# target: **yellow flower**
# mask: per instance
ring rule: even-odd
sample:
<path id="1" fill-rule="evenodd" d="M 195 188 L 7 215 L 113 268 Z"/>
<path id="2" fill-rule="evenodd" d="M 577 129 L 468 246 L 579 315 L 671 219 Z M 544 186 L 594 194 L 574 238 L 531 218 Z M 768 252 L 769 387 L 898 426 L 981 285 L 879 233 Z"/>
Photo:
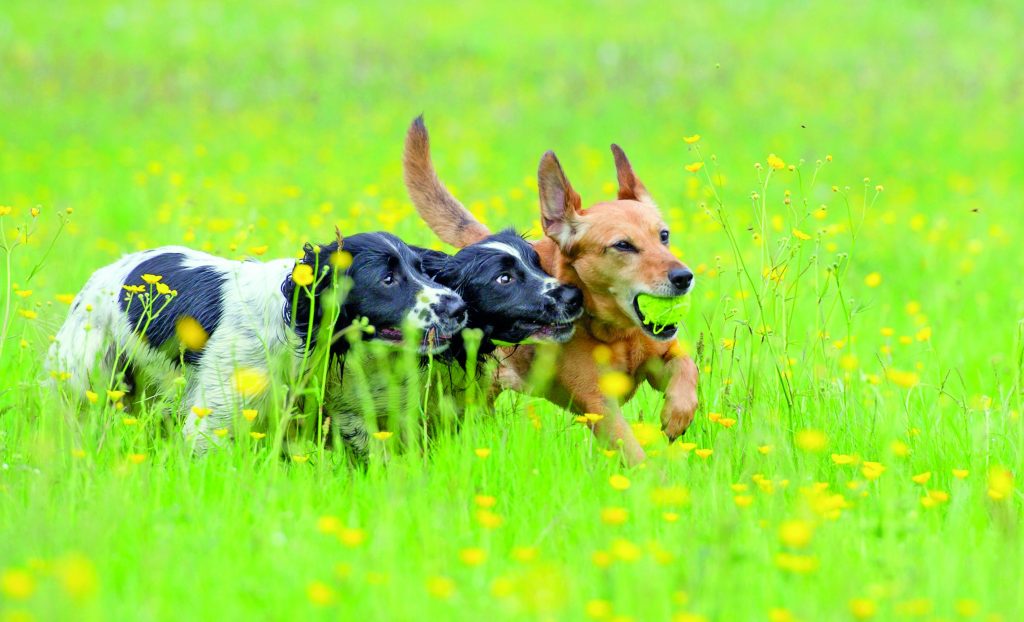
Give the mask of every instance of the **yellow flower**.
<path id="1" fill-rule="evenodd" d="M 227 428 L 218 428 L 213 431 L 213 433 L 218 437 L 226 437 L 229 431 Z"/>
<path id="2" fill-rule="evenodd" d="M 260 246 L 250 247 L 249 252 L 253 255 L 257 256 L 261 256 L 266 253 L 270 246 L 267 245 L 262 245 Z"/>
<path id="3" fill-rule="evenodd" d="M 8 206 L 0 206 L 0 217 L 8 215 L 12 212 L 12 207 Z"/>
<path id="4" fill-rule="evenodd" d="M 903 388 L 912 388 L 919 383 L 919 378 L 917 374 L 913 372 L 905 371 L 894 368 L 889 368 L 886 372 L 887 378 L 895 384 Z"/>
<path id="5" fill-rule="evenodd" d="M 98 589 L 98 577 L 93 563 L 81 554 L 71 553 L 56 560 L 54 566 L 54 574 L 59 580 L 65 592 L 74 600 L 81 600 L 93 596 Z"/>
<path id="6" fill-rule="evenodd" d="M 731 428 L 736 424 L 737 420 L 734 418 L 721 418 L 717 423 L 722 426 L 726 428 Z"/>
<path id="7" fill-rule="evenodd" d="M 138 422 L 138 418 L 134 417 L 124 417 L 122 420 L 123 424 L 127 426 L 132 426 L 137 424 Z"/>
<path id="8" fill-rule="evenodd" d="M 773 451 L 774 449 L 773 445 L 768 444 L 757 447 L 757 451 L 763 455 L 767 455 Z"/>
<path id="9" fill-rule="evenodd" d="M 767 162 L 768 166 L 775 170 L 779 170 L 785 168 L 786 166 L 785 162 L 780 158 L 773 153 L 770 153 L 767 158 Z"/>
<path id="10" fill-rule="evenodd" d="M 140 464 L 146 460 L 146 455 L 141 453 L 133 453 L 128 455 L 128 459 L 131 463 L 136 464 Z"/>
<path id="11" fill-rule="evenodd" d="M 1007 468 L 1000 466 L 992 466 L 988 473 L 988 484 L 987 493 L 990 498 L 997 501 L 1007 500 L 1013 492 L 1014 488 L 1013 474 Z"/>
<path id="12" fill-rule="evenodd" d="M 801 240 L 810 240 L 812 236 L 794 227 L 791 231 L 793 236 Z"/>
<path id="13" fill-rule="evenodd" d="M 865 284 L 869 287 L 873 288 L 879 286 L 882 281 L 882 277 L 880 273 L 876 272 L 873 272 L 868 274 L 865 278 Z"/>
<path id="14" fill-rule="evenodd" d="M 486 509 L 493 507 L 496 503 L 496 498 L 492 496 L 486 495 L 475 495 L 474 498 L 474 502 L 478 507 Z"/>
<path id="15" fill-rule="evenodd" d="M 22 298 L 26 298 L 32 295 L 33 291 L 34 290 L 18 290 L 14 293 L 19 297 Z"/>
<path id="16" fill-rule="evenodd" d="M 305 287 L 311 285 L 314 280 L 312 267 L 307 264 L 300 263 L 295 266 L 292 275 L 292 279 L 297 285 Z"/>
<path id="17" fill-rule="evenodd" d="M 912 453 L 910 448 L 907 444 L 900 440 L 896 440 L 891 444 L 890 448 L 893 454 L 898 457 L 907 457 Z"/>
<path id="18" fill-rule="evenodd" d="M 824 433 L 819 430 L 811 429 L 807 429 L 797 432 L 795 439 L 796 444 L 801 450 L 813 453 L 817 453 L 826 449 L 828 445 L 828 438 Z"/>
<path id="19" fill-rule="evenodd" d="M 32 218 L 34 218 L 38 217 L 40 213 L 40 209 L 38 207 L 34 207 L 30 209 L 30 214 Z"/>
<path id="20" fill-rule="evenodd" d="M 584 609 L 586 615 L 591 618 L 598 620 L 609 618 L 612 614 L 612 605 L 609 601 L 601 599 L 594 599 L 587 602 Z"/>
<path id="21" fill-rule="evenodd" d="M 769 622 L 796 622 L 796 618 L 789 610 L 782 608 L 773 608 L 769 610 L 768 618 Z"/>
<path id="22" fill-rule="evenodd" d="M 683 139 L 686 144 L 693 144 L 699 141 L 701 137 L 698 133 L 690 136 L 684 136 Z"/>
<path id="23" fill-rule="evenodd" d="M 180 316 L 175 325 L 177 337 L 187 350 L 194 351 L 202 350 L 206 344 L 208 339 L 208 334 L 199 322 L 194 318 L 190 316 Z"/>
<path id="24" fill-rule="evenodd" d="M 735 505 L 742 508 L 748 507 L 753 504 L 754 499 L 752 496 L 746 495 L 734 495 L 734 501 Z"/>
<path id="25" fill-rule="evenodd" d="M 241 412 L 243 417 L 249 422 L 254 421 L 258 415 L 258 411 L 255 409 L 243 409 Z"/>
<path id="26" fill-rule="evenodd" d="M 722 415 L 720 413 L 712 412 L 707 415 L 710 422 L 717 422 L 721 419 Z"/>
<path id="27" fill-rule="evenodd" d="M 838 465 L 848 465 L 856 463 L 856 458 L 854 456 L 842 454 L 834 454 L 830 455 L 833 462 Z"/>
<path id="28" fill-rule="evenodd" d="M 874 480 L 881 476 L 885 469 L 883 465 L 877 462 L 865 461 L 862 465 L 861 472 L 864 477 L 869 480 Z"/>
<path id="29" fill-rule="evenodd" d="M 469 547 L 461 550 L 459 554 L 460 561 L 468 566 L 478 566 L 484 563 L 487 558 L 487 553 L 482 548 L 476 547 Z"/>
<path id="30" fill-rule="evenodd" d="M 479 524 L 483 527 L 489 529 L 494 529 L 499 527 L 504 523 L 504 519 L 498 514 L 486 509 L 482 509 L 476 513 L 476 517 Z"/>
<path id="31" fill-rule="evenodd" d="M 706 459 L 710 457 L 713 453 L 713 449 L 707 448 L 701 448 L 694 451 L 695 455 L 696 455 L 702 459 Z"/>
<path id="32" fill-rule="evenodd" d="M 245 398 L 254 398 L 260 396 L 266 391 L 270 384 L 270 378 L 265 370 L 257 367 L 250 368 L 240 368 L 235 371 L 233 375 L 233 381 L 235 389 L 239 395 Z"/>
<path id="33" fill-rule="evenodd" d="M 950 497 L 948 492 L 940 490 L 929 490 L 927 494 L 928 497 L 937 503 L 943 503 L 948 502 Z"/>
<path id="34" fill-rule="evenodd" d="M 122 288 L 130 293 L 138 294 L 139 293 L 143 293 L 145 290 L 145 286 L 141 285 L 123 285 Z"/>
<path id="35" fill-rule="evenodd" d="M 75 296 L 72 294 L 59 294 L 55 295 L 55 299 L 59 302 L 69 305 L 74 301 Z"/>
<path id="36" fill-rule="evenodd" d="M 86 399 L 91 403 L 95 404 L 98 400 L 98 394 L 90 390 L 86 390 L 85 393 Z"/>
<path id="37" fill-rule="evenodd" d="M 970 599 L 961 599 L 955 602 L 954 608 L 959 616 L 967 618 L 977 616 L 980 611 L 980 606 L 977 601 Z"/>
<path id="38" fill-rule="evenodd" d="M 172 291 L 166 283 L 161 282 L 156 284 L 156 290 L 159 295 L 172 295 Z"/>
<path id="39" fill-rule="evenodd" d="M 685 168 L 688 172 L 695 173 L 701 169 L 704 165 L 704 162 L 692 162 L 694 163 L 686 164 Z"/>
<path id="40" fill-rule="evenodd" d="M 434 576 L 428 578 L 426 582 L 426 590 L 430 596 L 443 600 L 448 600 L 455 594 L 456 588 L 455 582 L 451 579 L 445 576 Z"/>
<path id="41" fill-rule="evenodd" d="M 338 531 L 338 538 L 340 543 L 349 548 L 354 548 L 359 546 L 366 540 L 366 534 L 364 530 L 360 528 L 343 528 Z"/>
<path id="42" fill-rule="evenodd" d="M 487 448 L 477 448 L 473 450 L 477 457 L 481 459 L 485 459 L 489 457 L 491 453 L 491 449 Z"/>
<path id="43" fill-rule="evenodd" d="M 342 526 L 340 521 L 337 517 L 329 515 L 325 515 L 318 518 L 317 523 L 317 529 L 320 533 L 329 534 L 334 534 L 338 533 Z"/>
<path id="44" fill-rule="evenodd" d="M 387 431 L 378 431 L 371 434 L 374 438 L 381 441 L 385 441 L 389 439 L 393 436 L 393 432 Z"/>
<path id="45" fill-rule="evenodd" d="M 292 461 L 300 464 L 305 463 L 310 459 L 307 455 L 299 455 L 291 455 L 291 459 Z"/>
<path id="46" fill-rule="evenodd" d="M 255 440 L 260 440 L 266 437 L 266 433 L 256 432 L 250 432 L 250 437 L 254 439 Z"/>
<path id="47" fill-rule="evenodd" d="M 679 517 L 679 514 L 674 512 L 665 512 L 661 515 L 664 521 L 672 523 L 677 521 Z"/>
<path id="48" fill-rule="evenodd" d="M 616 473 L 609 478 L 609 483 L 613 489 L 621 491 L 627 490 L 631 484 L 630 480 L 626 477 Z"/>
<path id="49" fill-rule="evenodd" d="M 620 525 L 624 523 L 628 520 L 628 510 L 621 507 L 606 507 L 601 510 L 600 516 L 603 523 L 611 525 Z"/>
<path id="50" fill-rule="evenodd" d="M 307 596 L 310 602 L 318 606 L 327 606 L 333 603 L 335 599 L 335 592 L 330 586 L 320 581 L 311 581 L 307 587 Z"/>
<path id="51" fill-rule="evenodd" d="M 121 390 L 107 390 L 106 392 L 108 399 L 115 402 L 122 399 L 125 395 L 125 391 Z"/>
<path id="52" fill-rule="evenodd" d="M 919 474 L 912 476 L 912 481 L 919 484 L 924 484 L 930 480 L 932 474 L 929 470 L 929 472 L 923 472 Z"/>
<path id="53" fill-rule="evenodd" d="M 343 271 L 350 267 L 352 263 L 352 255 L 345 251 L 337 251 L 332 253 L 329 260 L 333 268 L 340 271 Z"/>
<path id="54" fill-rule="evenodd" d="M 611 398 L 616 399 L 622 398 L 632 390 L 633 386 L 632 378 L 623 372 L 615 371 L 611 371 L 602 375 L 599 380 L 599 388 L 603 394 Z"/>
<path id="55" fill-rule="evenodd" d="M 38 315 L 35 311 L 29 310 L 19 309 L 17 313 L 26 319 L 31 320 L 37 319 Z"/>
<path id="56" fill-rule="evenodd" d="M 0 591 L 4 596 L 13 600 L 23 600 L 31 597 L 35 590 L 35 580 L 27 570 L 15 568 L 4 570 L 0 577 Z"/>
<path id="57" fill-rule="evenodd" d="M 162 280 L 162 276 L 150 274 L 147 273 L 142 275 L 141 277 L 144 282 L 151 285 L 158 283 Z"/>
<path id="58" fill-rule="evenodd" d="M 788 520 L 781 523 L 779 527 L 778 534 L 780 540 L 785 546 L 796 549 L 806 548 L 809 545 L 814 533 L 814 526 L 810 522 L 803 520 Z"/>
<path id="59" fill-rule="evenodd" d="M 722 338 L 721 341 L 722 347 L 726 350 L 732 350 L 735 346 L 735 340 L 728 338 Z"/>
<path id="60" fill-rule="evenodd" d="M 877 606 L 875 602 L 866 598 L 856 598 L 849 601 L 849 608 L 851 613 L 856 619 L 863 620 L 873 617 L 877 611 Z"/>
<path id="61" fill-rule="evenodd" d="M 211 414 L 213 409 L 199 406 L 192 406 L 191 411 L 198 419 L 202 419 Z"/>
<path id="62" fill-rule="evenodd" d="M 953 469 L 952 474 L 958 479 L 966 479 L 969 475 L 969 470 L 965 469 Z"/>

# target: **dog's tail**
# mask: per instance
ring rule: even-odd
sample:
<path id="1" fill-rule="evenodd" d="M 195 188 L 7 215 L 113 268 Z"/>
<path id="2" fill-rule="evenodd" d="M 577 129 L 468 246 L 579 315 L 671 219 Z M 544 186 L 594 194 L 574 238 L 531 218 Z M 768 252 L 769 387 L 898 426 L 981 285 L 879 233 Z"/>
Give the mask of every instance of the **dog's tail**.
<path id="1" fill-rule="evenodd" d="M 454 197 L 437 176 L 431 159 L 428 133 L 421 115 L 413 121 L 407 133 L 403 158 L 404 180 L 411 199 L 421 217 L 442 241 L 460 248 L 479 241 L 490 235 L 490 231 L 470 213 L 460 201 Z"/>

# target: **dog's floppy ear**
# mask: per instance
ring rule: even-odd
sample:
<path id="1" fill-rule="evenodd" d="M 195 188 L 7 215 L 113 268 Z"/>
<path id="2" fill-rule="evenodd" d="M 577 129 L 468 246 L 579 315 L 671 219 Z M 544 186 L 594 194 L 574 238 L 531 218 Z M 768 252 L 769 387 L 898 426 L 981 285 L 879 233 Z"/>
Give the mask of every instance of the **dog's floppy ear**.
<path id="1" fill-rule="evenodd" d="M 414 246 L 409 247 L 422 261 L 424 273 L 433 278 L 446 267 L 451 256 L 441 251 Z"/>
<path id="2" fill-rule="evenodd" d="M 403 158 L 404 181 L 411 199 L 421 217 L 441 240 L 460 248 L 479 241 L 490 234 L 489 230 L 472 215 L 448 190 L 437 176 L 430 155 L 429 138 L 422 115 L 414 120 L 407 133 Z"/>
<path id="3" fill-rule="evenodd" d="M 556 241 L 562 249 L 568 249 L 578 234 L 582 224 L 580 220 L 581 199 L 571 186 L 554 152 L 548 151 L 542 157 L 538 172 L 538 186 L 541 209 L 541 222 L 545 235 Z"/>
<path id="4" fill-rule="evenodd" d="M 616 144 L 612 144 L 611 148 L 614 158 L 619 186 L 618 193 L 618 199 L 632 200 L 649 203 L 653 203 L 652 198 L 641 181 L 635 175 L 631 165 L 623 150 Z"/>

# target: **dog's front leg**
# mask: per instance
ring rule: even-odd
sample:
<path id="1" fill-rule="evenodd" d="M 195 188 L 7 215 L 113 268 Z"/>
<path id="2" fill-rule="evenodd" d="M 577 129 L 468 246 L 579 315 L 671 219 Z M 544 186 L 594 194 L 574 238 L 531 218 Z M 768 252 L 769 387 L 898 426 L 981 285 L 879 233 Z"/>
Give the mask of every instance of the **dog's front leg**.
<path id="1" fill-rule="evenodd" d="M 669 355 L 661 371 L 661 382 L 654 383 L 657 388 L 661 388 L 665 393 L 665 402 L 661 415 L 662 429 L 671 442 L 684 434 L 692 422 L 698 405 L 697 385 L 698 371 L 696 364 L 689 356 L 681 354 L 675 356 Z"/>

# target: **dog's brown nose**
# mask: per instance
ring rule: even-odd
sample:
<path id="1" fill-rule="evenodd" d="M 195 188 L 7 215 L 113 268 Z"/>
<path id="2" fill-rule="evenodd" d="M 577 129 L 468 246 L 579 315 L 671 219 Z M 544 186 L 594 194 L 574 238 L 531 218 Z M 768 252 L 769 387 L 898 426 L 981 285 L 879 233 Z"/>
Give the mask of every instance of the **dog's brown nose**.
<path id="1" fill-rule="evenodd" d="M 694 275 L 688 268 L 682 267 L 680 268 L 674 268 L 668 271 L 668 278 L 678 293 L 685 293 L 692 284 Z"/>

